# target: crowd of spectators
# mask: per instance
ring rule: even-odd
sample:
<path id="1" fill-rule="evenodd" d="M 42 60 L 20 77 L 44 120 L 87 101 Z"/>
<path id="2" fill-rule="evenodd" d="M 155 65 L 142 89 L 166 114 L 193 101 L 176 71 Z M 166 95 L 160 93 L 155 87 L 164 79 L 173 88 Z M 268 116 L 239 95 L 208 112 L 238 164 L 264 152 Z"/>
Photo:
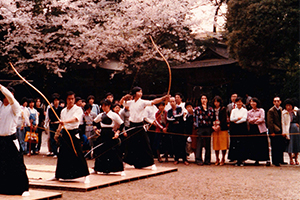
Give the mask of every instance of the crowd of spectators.
<path id="1" fill-rule="evenodd" d="M 244 100 L 236 94 L 232 94 L 230 103 L 225 106 L 221 97 L 217 96 L 210 100 L 207 95 L 201 95 L 200 104 L 196 106 L 189 102 L 183 102 L 183 97 L 179 92 L 166 101 L 146 108 L 144 112 L 144 123 L 151 127 L 147 130 L 153 154 L 159 162 L 167 162 L 174 157 L 174 164 L 179 164 L 180 158 L 185 165 L 189 165 L 188 158 L 189 154 L 194 153 L 196 165 L 211 165 L 211 149 L 215 152 L 216 160 L 214 165 L 224 166 L 227 158 L 229 162 L 235 162 L 235 166 L 243 166 L 247 160 L 253 160 L 255 165 L 265 162 L 266 166 L 287 164 L 283 159 L 284 152 L 288 152 L 290 165 L 299 165 L 298 154 L 300 152 L 299 117 L 300 112 L 292 99 L 286 99 L 281 107 L 281 97 L 274 97 L 273 106 L 267 112 L 261 107 L 258 98 L 247 95 Z M 43 131 L 48 132 L 48 156 L 57 157 L 59 146 L 55 140 L 55 133 L 60 122 L 48 104 L 43 106 L 41 98 L 32 99 L 24 97 L 21 101 L 22 114 L 18 120 L 17 135 L 24 153 L 30 155 L 40 153 Z M 94 131 L 94 120 L 102 111 L 101 106 L 95 103 L 95 96 L 89 95 L 86 101 L 79 96 L 76 96 L 75 104 L 83 109 L 84 113 L 80 122 L 80 126 L 83 152 L 87 153 L 93 148 L 97 135 Z M 114 97 L 112 93 L 107 93 L 105 98 L 112 102 L 112 110 L 120 116 L 124 123 L 124 132 L 129 128 L 129 121 L 130 111 L 126 104 L 122 105 Z M 65 104 L 58 93 L 53 93 L 51 104 L 58 117 Z M 37 143 L 25 142 L 25 136 L 28 131 L 37 133 L 39 139 Z M 122 143 L 120 147 L 120 155 L 126 151 L 126 140 L 131 140 L 124 135 L 119 135 Z M 87 159 L 93 159 L 93 153 L 89 153 Z M 156 97 L 149 96 L 150 101 Z M 204 158 L 202 153 L 205 149 Z M 269 150 L 271 149 L 271 160 Z"/>

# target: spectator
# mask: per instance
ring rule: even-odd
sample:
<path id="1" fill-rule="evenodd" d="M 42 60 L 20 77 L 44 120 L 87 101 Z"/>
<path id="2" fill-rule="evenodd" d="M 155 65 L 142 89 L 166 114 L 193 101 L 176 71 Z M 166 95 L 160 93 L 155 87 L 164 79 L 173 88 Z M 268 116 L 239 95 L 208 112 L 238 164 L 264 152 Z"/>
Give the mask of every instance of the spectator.
<path id="1" fill-rule="evenodd" d="M 160 163 L 163 162 L 160 155 L 160 145 L 162 141 L 162 137 L 167 136 L 162 134 L 167 132 L 168 125 L 167 120 L 167 113 L 164 109 L 165 105 L 164 101 L 157 104 L 158 108 L 158 110 L 155 115 L 155 125 L 156 129 L 155 130 L 154 139 L 152 147 L 153 151 L 156 151 L 158 160 Z M 166 157 L 166 162 L 168 159 L 168 155 Z M 169 153 L 167 151 L 166 154 L 168 154 Z"/>
<path id="2" fill-rule="evenodd" d="M 201 105 L 196 108 L 195 109 L 195 119 L 198 130 L 197 133 L 198 134 L 196 152 L 196 163 L 199 165 L 210 165 L 211 159 L 211 139 L 212 127 L 215 115 L 212 107 L 208 106 L 208 100 L 206 95 L 201 95 Z M 203 146 L 205 149 L 205 155 L 204 162 L 203 164 L 202 154 L 202 150 Z"/>
<path id="3" fill-rule="evenodd" d="M 92 105 L 92 112 L 96 113 L 98 115 L 100 113 L 100 109 L 98 105 L 96 104 L 94 104 L 95 98 L 93 95 L 89 95 L 87 99 L 89 104 Z"/>
<path id="4" fill-rule="evenodd" d="M 290 99 L 286 99 L 284 102 L 285 108 L 282 113 L 282 126 L 283 134 L 289 139 L 289 143 L 286 151 L 287 151 L 288 154 L 290 159 L 290 165 L 299 165 L 298 156 L 299 151 L 300 153 L 300 145 L 299 124 L 299 111 L 295 109 L 294 102 Z"/>
<path id="5" fill-rule="evenodd" d="M 233 93 L 231 96 L 231 103 L 228 104 L 227 107 L 228 116 L 232 115 L 231 114 L 232 109 L 236 108 L 237 107 L 236 102 L 236 100 L 238 96 L 236 93 Z"/>
<path id="6" fill-rule="evenodd" d="M 45 111 L 43 107 L 41 105 L 41 100 L 40 98 L 36 98 L 35 103 L 35 109 L 38 111 L 39 121 L 37 130 L 38 134 L 38 139 L 39 137 L 38 143 L 36 149 L 36 153 L 39 154 L 41 146 L 42 140 L 42 134 L 44 125 L 45 117 Z"/>
<path id="7" fill-rule="evenodd" d="M 94 119 L 98 116 L 92 110 L 92 105 L 90 104 L 86 104 L 84 108 L 85 112 L 84 111 L 83 117 L 84 127 L 85 133 L 83 137 L 85 136 L 87 138 L 89 145 L 87 146 L 84 145 L 83 148 L 84 151 L 86 151 L 93 147 L 94 146 L 95 138 L 93 135 L 93 123 Z M 89 154 L 90 156 L 91 159 L 93 155 Z"/>
<path id="8" fill-rule="evenodd" d="M 122 109 L 121 108 L 120 115 L 120 116 L 124 123 L 125 130 L 129 128 L 130 126 L 129 115 L 130 117 L 129 107 L 128 105 L 126 106 Z"/>
<path id="9" fill-rule="evenodd" d="M 260 103 L 258 99 L 254 97 L 250 101 L 250 106 L 253 108 L 247 112 L 247 120 L 249 123 L 249 133 L 251 137 L 247 139 L 251 142 L 249 148 L 250 152 L 249 159 L 255 160 L 255 165 L 259 165 L 259 161 L 266 161 L 266 166 L 270 166 L 270 162 L 269 151 L 268 141 L 267 130 L 265 122 L 265 113 L 264 109 L 260 108 Z"/>
<path id="10" fill-rule="evenodd" d="M 250 97 L 249 94 L 246 94 L 245 97 L 246 97 L 246 101 L 245 105 L 247 110 L 250 110 L 252 108 L 250 104 L 250 100 L 252 99 L 251 95 Z"/>
<path id="11" fill-rule="evenodd" d="M 82 108 L 82 98 L 78 96 L 75 98 L 75 103 L 78 107 Z"/>
<path id="12" fill-rule="evenodd" d="M 114 96 L 111 92 L 107 92 L 109 93 L 106 93 L 105 98 L 106 99 L 113 103 L 114 101 Z"/>
<path id="13" fill-rule="evenodd" d="M 270 108 L 267 114 L 267 123 L 269 131 L 269 134 L 271 142 L 272 163 L 272 164 L 276 166 L 280 166 L 280 164 L 287 164 L 285 163 L 284 163 L 283 152 L 285 151 L 284 138 L 282 134 L 282 109 L 280 105 L 281 103 L 280 97 L 275 97 L 273 100 L 274 107 Z"/>
<path id="14" fill-rule="evenodd" d="M 118 104 L 114 104 L 112 107 L 113 112 L 117 113 L 119 115 L 121 108 L 122 107 Z"/>
<path id="15" fill-rule="evenodd" d="M 56 115 L 55 115 L 50 106 L 47 107 L 45 120 L 45 124 L 49 124 L 50 132 L 50 150 L 47 155 L 49 156 L 53 156 L 56 158 L 58 153 L 57 148 L 58 148 L 56 142 L 54 138 L 56 130 L 58 129 L 59 123 L 59 122 L 56 116 L 61 116 L 60 115 L 63 108 L 59 105 L 60 103 L 60 99 L 59 101 L 60 95 L 56 93 L 55 92 L 52 96 L 52 106 L 56 114 Z"/>
<path id="16" fill-rule="evenodd" d="M 23 153 L 26 153 L 27 149 L 27 145 L 24 140 L 25 139 L 26 131 L 26 127 L 30 125 L 29 118 L 29 112 L 27 106 L 28 103 L 26 102 L 28 101 L 26 97 L 23 97 L 21 100 L 21 114 L 18 119 L 17 131 L 16 135 L 20 143 L 21 147 Z"/>
<path id="17" fill-rule="evenodd" d="M 59 104 L 63 109 L 65 106 L 65 102 L 62 98 L 59 103 Z"/>
<path id="18" fill-rule="evenodd" d="M 184 132 L 184 130 L 183 111 L 181 107 L 176 105 L 175 97 L 171 97 L 170 100 L 171 109 L 168 110 L 167 114 L 168 128 L 168 132 L 175 133 L 172 138 L 173 138 L 174 148 L 175 159 L 174 164 L 178 164 L 180 158 L 182 159 L 185 165 L 190 165 L 187 161 L 186 154 L 186 141 L 187 137 L 182 135 Z"/>
<path id="19" fill-rule="evenodd" d="M 213 148 L 215 151 L 216 158 L 216 162 L 215 165 L 219 165 L 221 166 L 225 164 L 225 158 L 229 145 L 229 137 L 228 133 L 227 116 L 226 108 L 224 107 L 223 106 L 223 102 L 221 98 L 222 97 L 216 96 L 213 100 L 213 106 L 215 113 L 215 121 L 212 123 L 214 124 L 212 128 L 213 128 L 214 132 L 213 133 Z M 220 163 L 219 155 L 219 151 L 222 151 L 222 159 Z"/>
<path id="20" fill-rule="evenodd" d="M 192 140 L 191 135 L 193 134 L 194 126 L 194 115 L 193 104 L 190 102 L 186 102 L 185 104 L 185 108 L 187 112 L 184 116 L 185 127 L 184 128 L 184 133 L 190 136 L 187 139 L 186 148 L 187 156 L 191 153 L 193 152 L 192 147 Z"/>
<path id="21" fill-rule="evenodd" d="M 228 158 L 232 161 L 237 160 L 236 165 L 237 166 L 243 166 L 246 159 L 248 159 L 248 153 L 246 145 L 246 140 L 245 138 L 248 134 L 247 125 L 246 120 L 247 122 L 247 109 L 243 108 L 243 104 L 242 99 L 241 97 L 237 97 L 235 102 L 237 107 L 232 110 L 230 117 L 231 124 L 230 137 L 230 146 Z"/>
<path id="22" fill-rule="evenodd" d="M 81 104 L 83 111 L 86 104 L 86 100 L 84 99 L 82 99 L 82 104 Z"/>
<path id="23" fill-rule="evenodd" d="M 37 132 L 37 128 L 39 123 L 39 117 L 38 112 L 34 107 L 35 103 L 33 99 L 31 98 L 29 99 L 28 100 L 29 105 L 28 109 L 29 113 L 29 117 L 30 127 L 27 128 L 27 132 L 28 131 L 35 133 Z M 27 144 L 27 149 L 28 155 L 31 155 L 31 150 L 32 152 L 32 154 L 36 154 L 35 147 L 36 149 L 36 141 L 32 141 L 30 138 L 29 141 Z"/>

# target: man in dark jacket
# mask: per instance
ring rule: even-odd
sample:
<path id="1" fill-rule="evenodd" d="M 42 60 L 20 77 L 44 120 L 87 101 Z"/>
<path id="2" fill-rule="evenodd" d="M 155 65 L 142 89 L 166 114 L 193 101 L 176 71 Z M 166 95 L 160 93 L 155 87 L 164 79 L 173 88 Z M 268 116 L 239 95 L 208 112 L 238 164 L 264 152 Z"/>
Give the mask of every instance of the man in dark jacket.
<path id="1" fill-rule="evenodd" d="M 283 154 L 285 146 L 284 143 L 284 138 L 282 134 L 281 116 L 282 112 L 282 108 L 280 107 L 281 101 L 279 97 L 275 97 L 273 100 L 274 107 L 270 108 L 267 114 L 267 125 L 269 130 L 269 134 L 271 142 L 272 163 L 276 166 L 280 166 L 280 164 L 285 164 L 283 158 Z"/>

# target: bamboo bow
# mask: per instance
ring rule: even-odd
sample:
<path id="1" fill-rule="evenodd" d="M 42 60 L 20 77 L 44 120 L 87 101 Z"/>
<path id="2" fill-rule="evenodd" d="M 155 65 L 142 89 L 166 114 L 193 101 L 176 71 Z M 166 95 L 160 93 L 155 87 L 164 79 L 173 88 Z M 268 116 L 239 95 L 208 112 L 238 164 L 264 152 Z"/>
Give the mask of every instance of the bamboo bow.
<path id="1" fill-rule="evenodd" d="M 46 98 L 42 92 L 41 92 L 31 84 L 23 77 L 19 74 L 17 70 L 16 70 L 11 62 L 9 62 L 10 65 L 16 74 L 26 83 L 42 96 L 46 101 L 55 115 L 58 120 L 61 121 L 48 99 Z M 74 145 L 73 140 L 69 132 L 65 127 L 63 124 L 63 127 L 67 133 L 70 139 L 72 146 L 73 149 L 76 156 L 78 156 L 77 152 Z"/>
<path id="2" fill-rule="evenodd" d="M 168 95 L 170 94 L 171 84 L 172 79 L 171 72 L 171 68 L 168 62 L 164 56 L 160 51 L 154 41 L 151 35 L 150 37 L 151 41 L 157 51 L 163 59 L 167 65 L 168 66 L 169 76 L 169 84 L 167 94 Z"/>
<path id="3" fill-rule="evenodd" d="M 164 56 L 160 51 L 154 41 L 151 35 L 150 37 L 151 41 L 154 46 L 156 50 L 160 55 L 163 59 L 167 65 L 169 74 L 169 84 L 167 94 L 168 95 L 170 94 L 171 84 L 172 79 L 171 72 L 171 68 L 168 62 Z M 151 125 L 148 127 L 147 131 L 149 131 L 149 130 L 153 124 L 154 124 L 157 119 L 159 115 L 158 115 Z M 165 107 L 167 104 L 167 100 L 165 100 Z"/>

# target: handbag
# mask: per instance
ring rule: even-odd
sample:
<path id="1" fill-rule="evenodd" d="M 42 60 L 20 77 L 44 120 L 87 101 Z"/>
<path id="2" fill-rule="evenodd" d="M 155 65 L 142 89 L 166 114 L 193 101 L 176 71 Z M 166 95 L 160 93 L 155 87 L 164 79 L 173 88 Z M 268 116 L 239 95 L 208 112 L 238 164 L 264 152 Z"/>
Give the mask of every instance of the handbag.
<path id="1" fill-rule="evenodd" d="M 38 143 L 38 134 L 32 131 L 27 131 L 25 137 L 24 141 L 26 142 L 37 143 Z"/>

